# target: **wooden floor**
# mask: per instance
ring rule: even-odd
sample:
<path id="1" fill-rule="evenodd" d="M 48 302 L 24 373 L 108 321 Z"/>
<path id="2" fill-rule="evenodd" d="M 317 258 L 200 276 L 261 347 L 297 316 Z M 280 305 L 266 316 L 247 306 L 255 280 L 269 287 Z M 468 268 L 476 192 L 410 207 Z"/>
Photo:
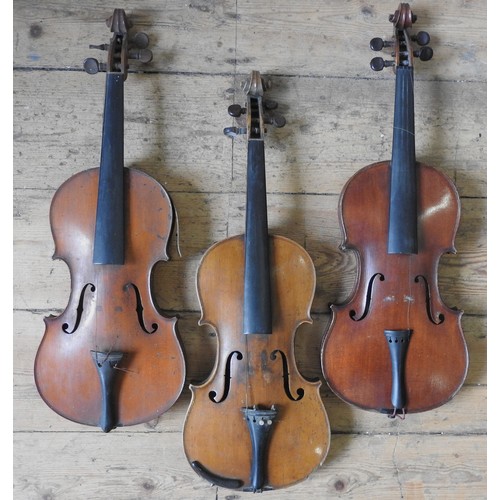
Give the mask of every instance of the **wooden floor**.
<path id="1" fill-rule="evenodd" d="M 150 35 L 154 61 L 140 72 L 132 71 L 126 82 L 125 162 L 150 174 L 168 190 L 179 214 L 179 256 L 174 239 L 169 251 L 171 261 L 157 265 L 153 281 L 156 300 L 166 314 L 176 314 L 187 361 L 187 381 L 181 397 L 167 413 L 147 424 L 121 428 L 108 434 L 64 420 L 43 403 L 33 383 L 33 360 L 44 332 L 44 317 L 64 311 L 71 291 L 69 269 L 63 262 L 51 260 L 54 247 L 47 213 L 56 189 L 71 175 L 99 164 L 104 88 L 104 74 L 91 76 L 82 71 L 82 60 L 103 55 L 87 46 L 108 42 L 110 34 L 104 22 L 117 5 L 93 0 L 14 1 L 14 463 L 14 498 L 19 499 L 237 499 L 246 494 L 209 485 L 191 470 L 182 449 L 182 426 L 190 398 L 188 384 L 207 378 L 215 361 L 216 337 L 208 327 L 198 327 L 200 312 L 195 285 L 196 268 L 210 244 L 244 231 L 246 141 L 230 141 L 221 131 L 232 124 L 227 105 L 241 101 L 240 83 L 254 68 L 272 79 L 271 97 L 278 101 L 288 123 L 283 129 L 270 129 L 265 140 L 270 231 L 289 237 L 308 249 L 317 270 L 317 289 L 312 308 L 313 324 L 299 328 L 296 343 L 298 367 L 306 377 L 321 376 L 319 354 L 321 338 L 329 319 L 328 303 L 341 303 L 351 293 L 357 272 L 354 257 L 339 250 L 341 239 L 337 206 L 341 188 L 358 169 L 373 162 L 390 159 L 394 86 L 393 72 L 371 72 L 369 42 L 373 36 L 390 37 L 393 29 L 387 18 L 398 6 L 393 0 L 368 3 L 358 0 L 192 0 L 129 0 L 122 4 L 137 27 Z M 435 410 L 410 416 L 403 421 L 349 407 L 322 385 L 321 392 L 331 425 L 331 448 L 324 465 L 303 482 L 282 491 L 264 493 L 266 498 L 308 499 L 485 499 L 486 491 L 486 0 L 411 1 L 418 20 L 415 29 L 430 31 L 435 57 L 428 63 L 417 62 L 415 81 L 417 159 L 435 166 L 453 179 L 461 196 L 462 216 L 456 240 L 457 255 L 443 256 L 440 267 L 440 290 L 446 303 L 464 310 L 463 327 L 470 353 L 470 367 L 465 384 L 454 400 Z"/>

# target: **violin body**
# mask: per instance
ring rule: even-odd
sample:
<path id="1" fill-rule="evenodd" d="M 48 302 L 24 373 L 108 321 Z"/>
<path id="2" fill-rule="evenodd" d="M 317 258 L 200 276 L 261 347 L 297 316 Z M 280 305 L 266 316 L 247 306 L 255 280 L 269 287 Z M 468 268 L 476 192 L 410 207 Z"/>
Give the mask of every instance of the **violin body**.
<path id="1" fill-rule="evenodd" d="M 454 240 L 460 217 L 460 202 L 457 190 L 449 178 L 432 167 L 418 163 L 415 153 L 414 95 L 414 60 L 429 61 L 433 56 L 428 33 L 422 31 L 413 36 L 409 30 L 417 19 L 407 3 L 401 3 L 389 20 L 393 25 L 394 33 L 390 42 L 374 37 L 370 43 L 371 50 L 378 51 L 388 47 L 396 60 L 386 61 L 380 57 L 372 58 L 371 68 L 376 71 L 393 66 L 396 78 L 394 109 L 392 157 L 390 162 L 380 162 L 366 167 L 353 176 L 343 189 L 339 203 L 339 218 L 344 235 L 343 250 L 353 250 L 357 255 L 358 275 L 353 294 L 346 304 L 332 307 L 332 320 L 324 336 L 321 354 L 323 374 L 330 388 L 342 399 L 359 407 L 403 418 L 406 413 L 426 411 L 446 403 L 458 392 L 465 379 L 468 366 L 468 353 L 460 323 L 462 311 L 447 307 L 440 298 L 438 287 L 439 260 L 444 253 L 455 253 Z M 414 50 L 414 41 L 421 47 Z"/>
<path id="2" fill-rule="evenodd" d="M 211 246 L 199 266 L 197 284 L 202 313 L 200 324 L 212 325 L 218 336 L 217 362 L 209 378 L 201 386 L 191 386 L 193 397 L 186 419 L 184 430 L 184 449 L 190 463 L 208 464 L 211 475 L 234 480 L 228 487 L 248 489 L 250 485 L 248 480 L 252 459 L 252 447 L 248 428 L 241 410 L 254 403 L 267 407 L 276 406 L 279 415 L 274 422 L 268 445 L 267 489 L 277 489 L 297 482 L 305 478 L 323 462 L 328 451 L 330 438 L 328 421 L 319 394 L 320 382 L 307 381 L 298 372 L 294 359 L 294 343 L 295 331 L 301 323 L 310 322 L 309 311 L 315 289 L 315 272 L 311 259 L 305 250 L 289 239 L 278 236 L 269 236 L 271 271 L 271 294 L 273 306 L 272 334 L 254 335 L 241 335 L 241 327 L 243 290 L 244 236 L 237 236 Z M 203 438 L 195 438 L 202 431 Z M 229 483 L 219 482 L 215 483 L 224 486 Z"/>
<path id="3" fill-rule="evenodd" d="M 46 331 L 37 354 L 35 364 L 35 381 L 40 394 L 49 407 L 67 419 L 84 424 L 98 426 L 101 418 L 101 389 L 93 351 L 107 353 L 122 352 L 123 356 L 118 364 L 114 381 L 117 411 L 116 426 L 131 425 L 157 418 L 173 404 L 182 390 L 185 370 L 182 352 L 175 329 L 176 319 L 161 316 L 154 306 L 150 288 L 150 278 L 154 263 L 167 259 L 166 248 L 172 225 L 172 207 L 168 195 L 161 185 L 145 173 L 131 169 L 125 169 L 125 186 L 126 256 L 125 265 L 107 266 L 93 264 L 92 257 L 99 172 L 97 168 L 81 172 L 68 179 L 57 191 L 51 204 L 50 219 L 55 245 L 54 257 L 67 263 L 71 274 L 71 295 L 65 311 L 59 316 L 45 318 Z"/>
<path id="4" fill-rule="evenodd" d="M 391 398 L 393 381 L 391 355 L 383 330 L 406 330 L 409 324 L 413 331 L 408 345 L 404 374 L 406 390 L 406 412 L 420 412 L 439 406 L 452 398 L 463 384 L 468 366 L 467 350 L 460 323 L 462 311 L 447 307 L 440 298 L 438 287 L 438 263 L 443 253 L 455 253 L 454 238 L 459 224 L 460 206 L 458 194 L 452 182 L 435 168 L 421 164 L 417 164 L 418 200 L 418 254 L 387 254 L 389 200 L 390 196 L 390 162 L 381 162 L 366 167 L 353 176 L 344 188 L 339 205 L 340 221 L 344 236 L 342 249 L 356 251 L 359 272 L 354 292 L 347 303 L 332 307 L 333 316 L 323 341 L 322 350 L 323 371 L 330 388 L 342 399 L 357 406 L 386 413 L 393 413 Z"/>
<path id="5" fill-rule="evenodd" d="M 34 368 L 35 382 L 40 395 L 50 408 L 67 419 L 83 424 L 98 426 L 106 433 L 118 426 L 133 425 L 157 418 L 175 402 L 184 387 L 185 363 L 176 330 L 176 319 L 163 317 L 155 307 L 151 291 L 151 275 L 156 262 L 168 259 L 166 249 L 171 233 L 174 209 L 167 193 L 159 183 L 145 173 L 124 167 L 124 83 L 127 77 L 129 54 L 143 62 L 149 62 L 152 58 L 147 35 L 141 32 L 129 41 L 128 30 L 132 25 L 122 9 L 116 9 L 106 23 L 113 33 L 110 43 L 90 47 L 108 51 L 108 61 L 105 65 L 90 57 L 84 63 L 85 70 L 92 75 L 107 68 L 100 167 L 83 171 L 68 179 L 57 191 L 52 201 L 50 212 L 50 222 L 55 245 L 54 258 L 63 260 L 69 267 L 71 278 L 71 293 L 67 307 L 61 315 L 45 318 L 45 332 L 36 356 Z"/>
<path id="6" fill-rule="evenodd" d="M 268 234 L 264 142 L 265 122 L 284 127 L 285 119 L 280 115 L 263 112 L 276 109 L 278 103 L 262 100 L 266 86 L 258 71 L 253 71 L 246 83 L 248 105 L 244 109 L 237 105 L 229 106 L 228 113 L 234 117 L 246 116 L 246 127 L 227 127 L 223 132 L 230 137 L 246 132 L 248 141 L 246 219 L 245 234 L 227 239 L 212 246 L 203 257 L 197 273 L 197 288 L 201 311 L 200 324 L 210 325 L 216 332 L 218 340 L 217 358 L 212 373 L 202 385 L 190 385 L 192 398 L 184 424 L 184 450 L 189 463 L 198 474 L 212 484 L 231 489 L 255 492 L 282 488 L 304 479 L 323 463 L 329 449 L 330 433 L 328 418 L 319 394 L 320 381 L 310 381 L 299 375 L 294 356 L 294 339 L 297 328 L 304 322 L 311 322 L 310 309 L 315 290 L 316 278 L 313 263 L 306 251 L 296 243 L 286 238 Z"/>

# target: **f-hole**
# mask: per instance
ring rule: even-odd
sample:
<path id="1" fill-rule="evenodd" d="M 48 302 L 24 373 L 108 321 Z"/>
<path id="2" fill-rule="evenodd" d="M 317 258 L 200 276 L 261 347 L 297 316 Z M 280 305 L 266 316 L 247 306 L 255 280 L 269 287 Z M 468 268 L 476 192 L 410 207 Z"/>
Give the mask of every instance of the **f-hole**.
<path id="1" fill-rule="evenodd" d="M 78 328 L 81 321 L 84 309 L 83 304 L 87 288 L 90 288 L 90 292 L 95 292 L 96 288 L 92 283 L 87 283 L 83 288 L 80 295 L 79 301 L 76 312 L 77 314 L 75 324 L 73 330 L 68 332 L 69 324 L 65 322 L 62 326 L 62 330 L 67 334 L 73 334 Z"/>
<path id="2" fill-rule="evenodd" d="M 211 401 L 218 404 L 224 401 L 227 397 L 229 393 L 230 388 L 231 372 L 231 360 L 235 354 L 237 360 L 242 360 L 243 356 L 241 352 L 237 351 L 232 351 L 229 355 L 226 361 L 225 371 L 224 378 L 224 391 L 222 396 L 220 400 L 216 402 L 217 392 L 213 390 L 209 392 L 208 396 Z"/>
<path id="3" fill-rule="evenodd" d="M 305 393 L 303 388 L 298 388 L 296 392 L 297 392 L 297 397 L 295 397 L 291 394 L 290 387 L 289 375 L 288 364 L 286 356 L 281 350 L 275 350 L 271 353 L 270 358 L 274 361 L 277 357 L 278 352 L 281 356 L 283 368 L 283 380 L 284 390 L 288 398 L 293 401 L 298 401 L 302 399 Z"/>
<path id="4" fill-rule="evenodd" d="M 357 314 L 355 310 L 350 310 L 349 313 L 350 318 L 354 321 L 360 321 L 364 319 L 367 315 L 369 311 L 371 303 L 372 295 L 372 291 L 374 284 L 375 279 L 379 276 L 380 281 L 384 281 L 385 279 L 384 275 L 380 273 L 376 273 L 370 279 L 366 295 L 365 302 L 365 306 L 362 316 L 356 319 Z"/>
<path id="5" fill-rule="evenodd" d="M 444 322 L 445 318 L 444 314 L 439 312 L 436 314 L 433 313 L 431 305 L 431 297 L 430 288 L 427 280 L 424 275 L 419 275 L 415 277 L 415 282 L 418 283 L 423 282 L 425 287 L 426 299 L 426 304 L 427 314 L 430 321 L 436 325 L 440 325 Z M 438 318 L 436 319 L 433 318 Z"/>
<path id="6" fill-rule="evenodd" d="M 150 334 L 155 333 L 158 329 L 158 323 L 152 323 L 151 330 L 148 330 L 145 325 L 144 318 L 144 309 L 143 309 L 141 296 L 138 288 L 135 284 L 129 283 L 124 287 L 127 288 L 130 286 L 134 289 L 136 297 L 136 311 L 139 323 L 141 328 L 145 333 Z"/>

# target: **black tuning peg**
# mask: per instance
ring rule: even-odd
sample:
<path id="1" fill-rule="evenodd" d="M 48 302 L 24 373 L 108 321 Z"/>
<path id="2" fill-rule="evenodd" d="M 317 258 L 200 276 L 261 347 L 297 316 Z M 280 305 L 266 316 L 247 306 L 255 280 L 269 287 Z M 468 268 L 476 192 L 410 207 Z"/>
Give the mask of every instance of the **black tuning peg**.
<path id="1" fill-rule="evenodd" d="M 371 60 L 370 65 L 371 69 L 375 71 L 380 71 L 387 67 L 393 66 L 395 64 L 394 61 L 389 61 L 385 60 L 381 57 L 376 57 Z"/>
<path id="2" fill-rule="evenodd" d="M 277 109 L 278 105 L 278 104 L 276 101 L 272 100 L 265 100 L 264 102 L 263 100 L 263 105 L 266 110 L 272 110 Z"/>
<path id="3" fill-rule="evenodd" d="M 143 32 L 138 32 L 131 38 L 130 43 L 139 49 L 144 49 L 148 47 L 149 45 L 149 38 L 147 34 Z"/>
<path id="4" fill-rule="evenodd" d="M 278 128 L 285 126 L 286 120 L 283 116 L 275 111 L 278 107 L 278 102 L 273 100 L 268 99 L 263 101 L 264 115 L 264 123 L 273 125 Z"/>
<path id="5" fill-rule="evenodd" d="M 246 113 L 246 108 L 242 108 L 241 106 L 237 104 L 233 104 L 228 107 L 228 114 L 231 116 L 236 118 L 241 116 L 241 115 Z"/>
<path id="6" fill-rule="evenodd" d="M 430 36 L 427 32 L 421 31 L 416 34 L 410 38 L 415 41 L 416 41 L 418 45 L 423 46 L 428 45 L 430 42 Z"/>
<path id="7" fill-rule="evenodd" d="M 386 47 L 390 47 L 394 45 L 395 44 L 391 41 L 385 41 L 381 38 L 378 37 L 374 38 L 370 41 L 370 46 L 371 50 L 375 51 L 379 51 Z"/>
<path id="8" fill-rule="evenodd" d="M 286 119 L 281 115 L 277 114 L 273 114 L 271 115 L 265 115 L 264 119 L 264 123 L 273 125 L 278 128 L 282 128 L 286 123 Z"/>
<path id="9" fill-rule="evenodd" d="M 94 49 L 106 51 L 109 49 L 109 44 L 101 44 L 99 45 L 89 45 L 89 48 Z"/>
<path id="10" fill-rule="evenodd" d="M 96 74 L 100 71 L 106 71 L 106 64 L 97 62 L 97 59 L 93 58 L 88 58 L 84 60 L 83 66 L 85 71 L 89 74 Z"/>
<path id="11" fill-rule="evenodd" d="M 148 63 L 153 59 L 153 55 L 151 51 L 148 49 L 131 49 L 128 53 L 128 58 L 138 60 L 143 63 Z"/>
<path id="12" fill-rule="evenodd" d="M 414 56 L 420 58 L 420 60 L 425 62 L 426 61 L 430 60 L 433 56 L 433 51 L 431 47 L 426 46 L 417 51 L 414 51 Z"/>
<path id="13" fill-rule="evenodd" d="M 149 38 L 147 34 L 143 32 L 138 32 L 131 38 L 130 43 L 131 48 L 128 53 L 128 58 L 138 60 L 143 63 L 148 63 L 152 61 L 153 55 L 151 51 L 147 48 L 149 44 Z"/>
<path id="14" fill-rule="evenodd" d="M 247 130 L 246 128 L 238 127 L 227 127 L 223 129 L 223 133 L 227 136 L 233 138 L 235 138 L 237 135 L 246 134 Z"/>

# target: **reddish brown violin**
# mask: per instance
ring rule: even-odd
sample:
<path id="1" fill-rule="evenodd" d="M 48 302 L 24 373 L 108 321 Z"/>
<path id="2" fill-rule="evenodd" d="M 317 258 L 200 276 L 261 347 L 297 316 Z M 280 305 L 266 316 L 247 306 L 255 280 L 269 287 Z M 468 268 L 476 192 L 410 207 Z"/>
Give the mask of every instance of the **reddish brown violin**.
<path id="1" fill-rule="evenodd" d="M 389 43 L 377 37 L 371 41 L 371 48 L 378 51 L 388 46 L 394 53 L 396 61 L 385 61 L 379 57 L 372 59 L 371 66 L 375 71 L 394 65 L 396 81 L 392 159 L 365 167 L 351 178 L 342 191 L 339 207 L 340 222 L 344 233 L 342 249 L 356 251 L 359 269 L 354 293 L 346 304 L 332 307 L 333 317 L 322 344 L 322 366 L 325 379 L 332 390 L 345 401 L 362 408 L 404 417 L 404 413 L 425 411 L 439 406 L 451 399 L 463 385 L 468 365 L 468 353 L 460 323 L 462 312 L 448 307 L 441 300 L 438 289 L 438 262 L 443 253 L 455 253 L 454 240 L 459 221 L 460 203 L 456 188 L 448 178 L 434 168 L 417 162 L 415 158 L 413 62 L 417 57 L 425 62 L 434 54 L 428 44 L 431 38 L 424 31 L 412 36 L 409 31 L 416 18 L 404 2 L 390 19 L 394 26 L 394 37 Z M 415 40 L 420 47 L 415 50 L 411 47 Z"/>
<path id="2" fill-rule="evenodd" d="M 172 228 L 173 208 L 167 193 L 159 183 L 145 173 L 124 167 L 124 83 L 127 77 L 129 57 L 146 63 L 151 60 L 147 35 L 141 32 L 130 38 L 127 30 L 132 26 L 122 9 L 116 9 L 107 22 L 113 34 L 110 43 L 91 47 L 108 51 L 107 65 L 100 64 L 94 59 L 87 59 L 83 65 L 88 73 L 107 72 L 100 167 L 78 173 L 65 182 L 56 192 L 50 209 L 50 222 L 55 244 L 54 257 L 67 262 L 71 273 L 71 296 L 63 315 L 45 318 L 46 330 L 36 357 L 34 371 L 37 388 L 44 401 L 57 413 L 75 422 L 101 427 L 106 433 L 115 427 L 136 424 L 154 419 L 164 412 L 176 401 L 183 387 L 185 375 L 184 357 L 175 330 L 176 319 L 163 317 L 156 310 L 150 290 L 150 280 L 153 267 L 159 260 L 167 260 L 166 248 Z"/>
<path id="3" fill-rule="evenodd" d="M 245 133 L 248 141 L 246 225 L 245 234 L 227 239 L 212 246 L 205 254 L 198 269 L 197 286 L 202 312 L 200 323 L 211 325 L 217 332 L 219 341 L 217 361 L 210 376 L 201 386 L 191 386 L 192 398 L 184 426 L 184 445 L 186 456 L 194 470 L 211 483 L 227 488 L 256 492 L 284 487 L 304 479 L 322 463 L 328 451 L 330 439 L 329 422 L 319 394 L 320 381 L 307 381 L 298 372 L 294 357 L 294 336 L 299 324 L 310 321 L 309 312 L 315 289 L 315 271 L 310 257 L 304 249 L 288 238 L 268 235 L 264 148 L 264 122 L 283 127 L 285 120 L 274 111 L 278 103 L 263 100 L 265 85 L 257 71 L 252 71 L 246 87 L 247 105 L 245 109 L 236 104 L 229 107 L 230 115 L 237 118 L 239 127 L 228 127 L 224 132 L 231 137 Z M 240 123 L 240 116 L 246 123 Z"/>

